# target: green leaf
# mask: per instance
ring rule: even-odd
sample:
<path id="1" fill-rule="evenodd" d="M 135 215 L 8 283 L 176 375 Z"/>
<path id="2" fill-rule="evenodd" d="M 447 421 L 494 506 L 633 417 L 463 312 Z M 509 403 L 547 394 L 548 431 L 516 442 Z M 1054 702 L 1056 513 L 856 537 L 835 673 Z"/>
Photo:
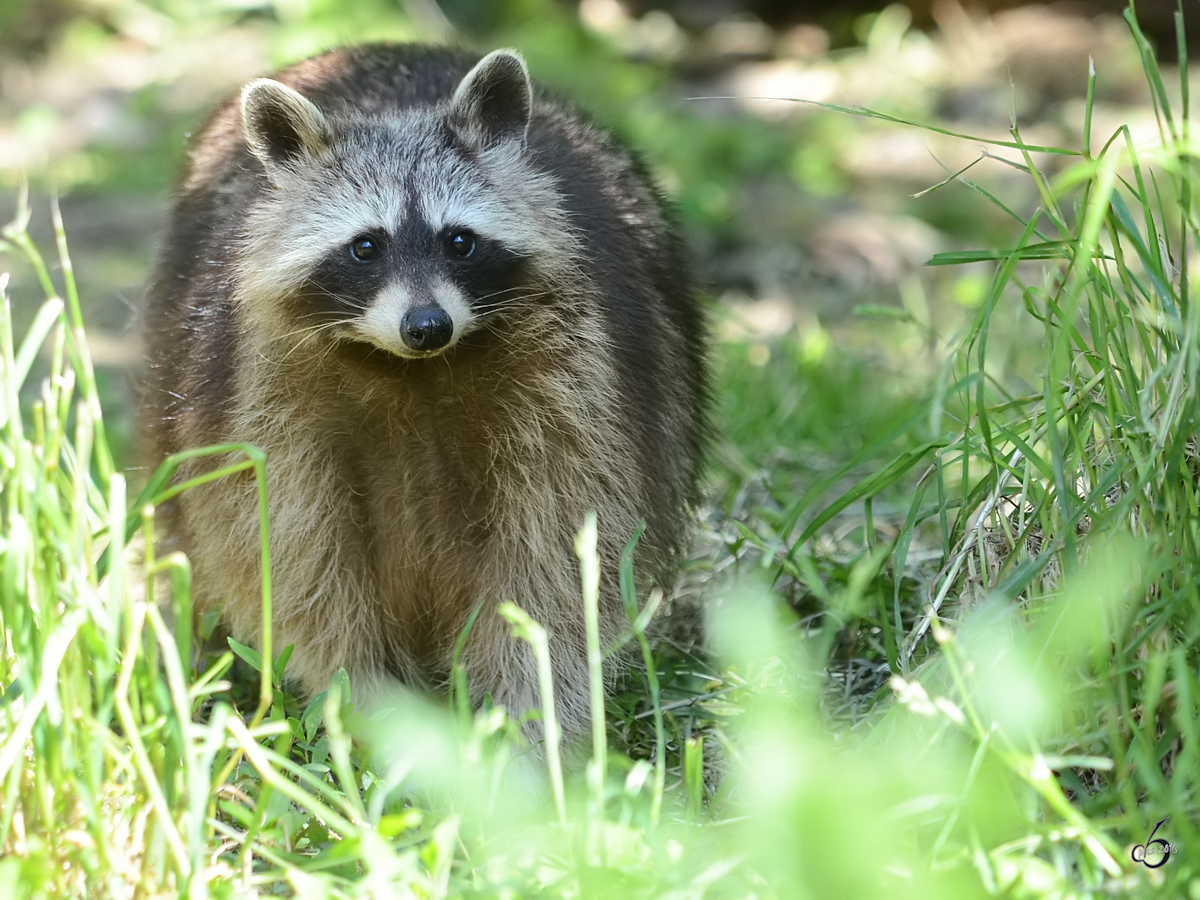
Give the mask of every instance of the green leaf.
<path id="1" fill-rule="evenodd" d="M 1068 241 L 1045 241 L 1036 243 L 1031 243 L 1008 250 L 974 250 L 945 252 L 936 254 L 925 262 L 925 266 L 959 265 L 978 262 L 1004 260 L 1015 256 L 1017 259 L 1032 260 L 1067 259 L 1072 258 L 1074 251 L 1073 243 Z"/>
<path id="2" fill-rule="evenodd" d="M 293 652 L 294 648 L 294 644 L 289 644 L 277 656 L 274 668 L 274 674 L 277 683 L 282 682 L 283 677 L 286 666 Z"/>
<path id="3" fill-rule="evenodd" d="M 241 643 L 229 636 L 228 643 L 232 650 L 236 654 L 256 671 L 261 673 L 262 669 L 262 662 L 260 653 L 254 649 Z"/>

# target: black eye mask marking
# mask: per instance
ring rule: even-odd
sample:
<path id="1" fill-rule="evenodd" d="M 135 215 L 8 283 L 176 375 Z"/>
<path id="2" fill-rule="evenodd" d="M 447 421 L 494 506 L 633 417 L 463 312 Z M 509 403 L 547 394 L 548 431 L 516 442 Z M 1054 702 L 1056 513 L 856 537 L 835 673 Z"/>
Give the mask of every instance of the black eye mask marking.
<path id="1" fill-rule="evenodd" d="M 303 304 L 296 315 L 332 319 L 345 319 L 364 310 L 384 287 L 388 276 L 388 257 L 393 249 L 389 236 L 378 232 L 364 232 L 340 247 L 329 252 L 313 270 L 297 297 Z"/>
<path id="2" fill-rule="evenodd" d="M 464 226 L 454 225 L 435 231 L 414 221 L 394 234 L 380 231 L 366 231 L 332 251 L 316 266 L 302 289 L 296 293 L 296 316 L 305 322 L 343 320 L 362 313 L 391 281 L 401 279 L 416 301 L 440 279 L 453 283 L 478 316 L 500 312 L 528 283 L 528 258 L 504 246 L 500 241 L 479 234 Z"/>

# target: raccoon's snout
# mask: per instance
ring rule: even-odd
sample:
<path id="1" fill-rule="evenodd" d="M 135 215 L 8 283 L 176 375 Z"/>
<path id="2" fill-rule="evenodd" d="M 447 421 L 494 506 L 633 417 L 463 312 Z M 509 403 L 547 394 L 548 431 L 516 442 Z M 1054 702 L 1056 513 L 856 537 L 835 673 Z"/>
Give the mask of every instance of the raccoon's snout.
<path id="1" fill-rule="evenodd" d="M 408 310 L 403 314 L 400 324 L 401 337 L 406 346 L 417 351 L 430 352 L 442 349 L 448 345 L 453 335 L 454 326 L 451 318 L 445 310 L 438 306 L 428 306 Z"/>

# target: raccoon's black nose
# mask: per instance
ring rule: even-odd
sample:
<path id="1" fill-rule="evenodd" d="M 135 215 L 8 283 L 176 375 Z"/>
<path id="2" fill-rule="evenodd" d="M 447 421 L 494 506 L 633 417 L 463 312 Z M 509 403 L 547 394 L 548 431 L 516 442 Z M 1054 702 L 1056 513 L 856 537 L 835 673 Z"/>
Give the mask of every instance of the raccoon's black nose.
<path id="1" fill-rule="evenodd" d="M 429 306 L 407 310 L 403 315 L 400 323 L 401 337 L 405 344 L 413 350 L 426 351 L 435 351 L 443 348 L 448 344 L 453 334 L 453 322 L 445 310 L 437 306 Z"/>

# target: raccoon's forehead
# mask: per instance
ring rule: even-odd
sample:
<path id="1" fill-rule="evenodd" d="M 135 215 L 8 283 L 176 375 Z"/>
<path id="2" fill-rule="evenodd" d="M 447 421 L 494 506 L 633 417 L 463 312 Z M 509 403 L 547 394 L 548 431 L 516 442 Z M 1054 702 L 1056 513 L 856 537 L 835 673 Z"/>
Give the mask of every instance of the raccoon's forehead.
<path id="1" fill-rule="evenodd" d="M 279 296 L 303 283 L 319 262 L 363 234 L 411 232 L 414 225 L 436 231 L 449 227 L 467 228 L 530 260 L 548 277 L 564 277 L 572 265 L 575 240 L 563 198 L 553 176 L 534 167 L 518 143 L 510 142 L 478 151 L 464 148 L 438 117 L 427 114 L 386 121 L 336 122 L 330 150 L 317 158 L 310 157 L 273 174 L 272 188 L 254 202 L 244 224 L 238 275 L 246 295 Z"/>
<path id="2" fill-rule="evenodd" d="M 450 227 L 464 227 L 501 242 L 518 252 L 534 252 L 537 244 L 522 208 L 530 198 L 522 196 L 522 181 L 535 193 L 543 193 L 545 177 L 523 169 L 518 160 L 497 154 L 476 154 L 461 146 L 449 129 L 422 118 L 399 118 L 386 122 L 345 123 L 334 141 L 331 154 L 308 169 L 301 167 L 293 172 L 298 182 L 290 190 L 304 197 L 304 206 L 316 215 L 302 214 L 313 238 L 332 248 L 369 231 L 394 232 L 418 222 L 435 231 Z M 500 190 L 496 182 L 503 177 L 507 190 Z"/>

